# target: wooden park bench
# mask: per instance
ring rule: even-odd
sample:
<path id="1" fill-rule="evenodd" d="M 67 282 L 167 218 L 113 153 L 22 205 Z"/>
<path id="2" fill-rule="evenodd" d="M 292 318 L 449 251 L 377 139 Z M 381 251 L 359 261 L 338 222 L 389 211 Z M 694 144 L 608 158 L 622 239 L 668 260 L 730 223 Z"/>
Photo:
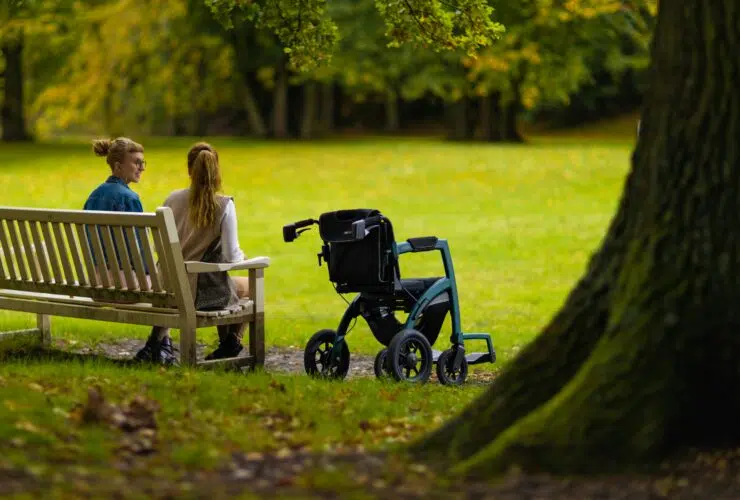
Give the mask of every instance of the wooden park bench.
<path id="1" fill-rule="evenodd" d="M 180 330 L 180 362 L 186 366 L 263 366 L 265 353 L 264 334 L 264 268 L 269 267 L 269 257 L 257 257 L 237 263 L 184 262 L 172 210 L 167 207 L 158 208 L 155 213 L 133 213 L 0 207 L 0 309 L 37 314 L 37 328 L 1 333 L 0 337 L 35 335 L 45 347 L 51 344 L 51 316 L 63 316 L 122 323 L 176 328 Z M 239 305 L 229 310 L 196 311 L 188 279 L 188 273 L 248 270 L 250 298 L 241 300 Z M 196 329 L 205 327 L 244 322 L 248 320 L 248 355 L 224 360 L 198 362 L 196 358 Z"/>

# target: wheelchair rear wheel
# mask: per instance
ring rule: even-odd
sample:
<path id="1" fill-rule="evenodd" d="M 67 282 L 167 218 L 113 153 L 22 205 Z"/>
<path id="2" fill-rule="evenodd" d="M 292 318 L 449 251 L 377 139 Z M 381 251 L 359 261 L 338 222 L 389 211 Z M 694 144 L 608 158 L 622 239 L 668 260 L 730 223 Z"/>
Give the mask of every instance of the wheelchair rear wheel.
<path id="1" fill-rule="evenodd" d="M 307 344 L 304 354 L 304 367 L 308 375 L 336 379 L 344 379 L 349 370 L 350 354 L 347 343 L 343 339 L 339 358 L 332 363 L 331 353 L 336 337 L 336 331 L 329 329 L 325 329 L 317 332 L 311 337 Z"/>
<path id="2" fill-rule="evenodd" d="M 390 343 L 386 362 L 391 375 L 396 381 L 406 381 L 414 383 L 424 383 L 430 378 L 433 362 L 433 353 L 428 340 L 422 333 L 412 329 L 405 329 L 395 335 Z"/>

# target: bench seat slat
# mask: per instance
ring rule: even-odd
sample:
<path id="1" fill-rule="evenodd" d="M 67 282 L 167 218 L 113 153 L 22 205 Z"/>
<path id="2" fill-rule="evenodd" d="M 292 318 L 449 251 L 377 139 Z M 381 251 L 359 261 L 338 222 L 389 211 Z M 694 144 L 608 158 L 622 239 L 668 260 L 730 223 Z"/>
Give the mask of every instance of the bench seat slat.
<path id="1" fill-rule="evenodd" d="M 82 296 L 104 301 L 119 302 L 127 301 L 140 302 L 150 302 L 156 306 L 174 307 L 176 302 L 173 294 L 161 292 L 148 292 L 120 290 L 109 288 L 43 283 L 36 283 L 24 281 L 8 280 L 0 280 L 0 289 L 20 290 L 24 291 L 56 294 L 64 296 Z"/>
<path id="2" fill-rule="evenodd" d="M 93 320 L 163 327 L 177 328 L 181 325 L 178 313 L 164 314 L 156 312 L 150 312 L 143 309 L 136 310 L 107 307 L 97 307 L 82 303 L 78 304 L 54 303 L 38 300 L 0 296 L 0 309 L 56 316 L 62 316 L 88 319 Z"/>

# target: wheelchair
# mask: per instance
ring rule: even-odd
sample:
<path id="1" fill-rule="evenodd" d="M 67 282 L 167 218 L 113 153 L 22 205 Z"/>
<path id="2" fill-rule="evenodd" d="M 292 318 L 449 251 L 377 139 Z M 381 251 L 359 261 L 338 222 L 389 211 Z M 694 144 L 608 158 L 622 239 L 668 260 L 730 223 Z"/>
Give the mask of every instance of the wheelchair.
<path id="1" fill-rule="evenodd" d="M 375 209 L 351 209 L 322 213 L 318 220 L 308 219 L 283 226 L 283 240 L 290 243 L 316 223 L 323 243 L 318 254 L 318 264 L 327 263 L 330 280 L 339 294 L 356 294 L 344 313 L 336 330 L 324 329 L 315 333 L 307 343 L 304 353 L 304 368 L 309 375 L 338 379 L 343 379 L 349 371 L 350 354 L 346 339 L 353 321 L 361 315 L 379 343 L 385 346 L 376 356 L 374 366 L 375 377 L 415 383 L 427 382 L 436 363 L 436 377 L 444 385 L 461 385 L 466 381 L 469 365 L 497 361 L 490 334 L 481 333 L 462 333 L 458 295 L 451 254 L 447 241 L 433 236 L 410 238 L 403 242 L 395 242 L 391 221 Z M 399 258 L 403 253 L 440 251 L 445 277 L 401 278 Z M 447 314 L 451 315 L 452 332 L 449 347 L 441 352 L 433 349 Z M 465 354 L 466 340 L 485 340 L 487 352 Z M 407 313 L 406 321 L 398 321 L 396 312 Z"/>

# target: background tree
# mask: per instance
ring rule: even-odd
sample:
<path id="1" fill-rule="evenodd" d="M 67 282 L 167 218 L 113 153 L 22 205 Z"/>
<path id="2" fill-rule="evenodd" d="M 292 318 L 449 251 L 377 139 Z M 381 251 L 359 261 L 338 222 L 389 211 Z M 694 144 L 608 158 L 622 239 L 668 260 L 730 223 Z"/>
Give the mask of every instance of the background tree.
<path id="1" fill-rule="evenodd" d="M 2 141 L 21 141 L 30 139 L 26 117 L 26 101 L 24 93 L 25 88 L 26 46 L 29 40 L 36 36 L 49 37 L 64 27 L 64 23 L 70 11 L 72 1 L 60 0 L 4 0 L 0 5 L 0 53 L 2 60 L 0 67 L 0 81 L 3 91 L 3 98 L 0 110 L 0 127 L 2 131 Z"/>
<path id="2" fill-rule="evenodd" d="M 39 126 L 45 132 L 77 126 L 92 124 L 112 135 L 120 135 L 134 127 L 141 133 L 179 134 L 184 133 L 197 134 L 205 131 L 205 114 L 228 102 L 232 102 L 235 88 L 231 82 L 233 55 L 219 38 L 191 30 L 185 4 L 182 0 L 165 1 L 157 0 L 144 4 L 128 0 L 118 0 L 94 6 L 77 6 L 75 31 L 78 37 L 78 43 L 54 81 L 50 82 L 36 100 L 33 109 L 39 116 Z"/>
<path id="3" fill-rule="evenodd" d="M 520 142 L 523 138 L 517 125 L 522 113 L 543 106 L 561 107 L 569 103 L 571 97 L 592 80 L 595 72 L 606 71 L 608 77 L 601 85 L 606 86 L 620 78 L 623 73 L 635 67 L 644 66 L 647 60 L 647 42 L 651 32 L 648 22 L 650 7 L 654 10 L 655 1 L 638 0 L 631 4 L 606 0 L 573 0 L 563 3 L 532 1 L 512 3 L 494 1 L 497 17 L 508 29 L 499 42 L 487 48 L 477 58 L 466 58 L 464 62 L 469 71 L 469 78 L 475 82 L 476 94 L 481 97 L 477 107 L 482 138 L 491 141 Z"/>

